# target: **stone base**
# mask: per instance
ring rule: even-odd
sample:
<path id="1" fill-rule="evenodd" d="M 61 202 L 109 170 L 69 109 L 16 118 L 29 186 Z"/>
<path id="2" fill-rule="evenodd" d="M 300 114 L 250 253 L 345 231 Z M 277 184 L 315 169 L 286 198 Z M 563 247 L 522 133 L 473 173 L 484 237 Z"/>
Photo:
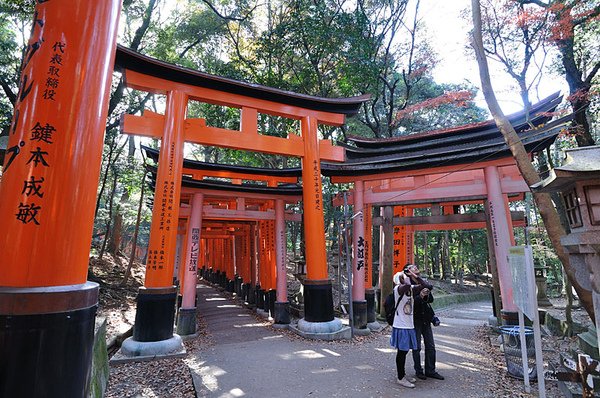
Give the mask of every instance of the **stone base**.
<path id="1" fill-rule="evenodd" d="M 178 335 L 191 335 L 196 333 L 196 308 L 186 309 L 180 309 L 179 310 L 176 330 Z"/>
<path id="2" fill-rule="evenodd" d="M 375 322 L 369 322 L 367 325 L 368 329 L 369 329 L 374 332 L 376 332 L 381 330 L 386 326 L 377 321 L 373 321 Z"/>
<path id="3" fill-rule="evenodd" d="M 339 318 L 335 318 L 331 321 L 325 322 L 309 322 L 301 318 L 296 325 L 292 324 L 289 325 L 289 329 L 306 338 L 321 340 L 332 340 L 351 339 L 351 332 L 350 327 L 344 326 Z"/>
<path id="4" fill-rule="evenodd" d="M 363 329 L 357 328 L 355 328 L 353 332 L 354 332 L 354 335 L 361 336 L 366 336 L 370 335 L 372 331 L 367 327 L 368 328 L 361 328 Z"/>
<path id="5" fill-rule="evenodd" d="M 261 308 L 256 307 L 256 313 L 261 317 L 267 319 L 269 318 L 269 313 L 265 311 Z"/>
<path id="6" fill-rule="evenodd" d="M 186 352 L 185 348 L 179 335 L 175 334 L 169 339 L 153 342 L 140 342 L 135 340 L 131 337 L 127 338 L 123 343 L 120 349 L 110 361 L 112 363 L 129 362 L 133 360 L 137 360 L 141 361 L 146 360 L 164 357 L 184 356 Z"/>
<path id="7" fill-rule="evenodd" d="M 494 315 L 490 315 L 488 318 L 488 325 L 492 327 L 498 327 L 498 319 Z"/>

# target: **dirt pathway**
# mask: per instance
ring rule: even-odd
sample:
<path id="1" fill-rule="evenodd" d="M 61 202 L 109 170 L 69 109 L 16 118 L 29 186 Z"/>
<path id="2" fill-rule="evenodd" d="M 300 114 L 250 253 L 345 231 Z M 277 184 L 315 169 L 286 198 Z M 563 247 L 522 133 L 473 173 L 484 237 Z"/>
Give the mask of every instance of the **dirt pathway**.
<path id="1" fill-rule="evenodd" d="M 418 381 L 416 389 L 406 389 L 395 384 L 395 351 L 389 347 L 389 328 L 359 342 L 329 342 L 304 340 L 288 332 L 277 331 L 267 326 L 249 310 L 225 298 L 214 288 L 202 285 L 198 290 L 199 298 L 198 306 L 214 344 L 197 351 L 195 356 L 186 360 L 191 369 L 198 397 L 304 397 L 393 397 L 397 396 L 418 397 L 486 397 L 485 380 L 481 372 L 490 372 L 489 361 L 477 352 L 474 342 L 476 326 L 486 322 L 492 305 L 482 302 L 466 304 L 438 312 L 443 324 L 434 330 L 438 355 L 438 371 L 446 377 L 445 381 L 433 380 Z M 409 354 L 406 370 L 412 375 L 412 360 Z"/>

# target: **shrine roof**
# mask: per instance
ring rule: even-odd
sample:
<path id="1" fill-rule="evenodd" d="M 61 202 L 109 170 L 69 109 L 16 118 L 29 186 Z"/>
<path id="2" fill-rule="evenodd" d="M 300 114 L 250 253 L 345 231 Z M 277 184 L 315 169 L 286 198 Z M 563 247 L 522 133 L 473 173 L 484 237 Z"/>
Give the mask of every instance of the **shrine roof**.
<path id="1" fill-rule="evenodd" d="M 461 137 L 476 133 L 498 134 L 499 132 L 493 119 L 449 128 L 428 131 L 388 138 L 379 139 L 348 135 L 348 141 L 353 143 L 358 148 L 375 148 L 378 150 L 382 148 L 387 148 L 395 143 L 400 143 L 403 145 L 416 142 L 424 142 L 436 139 L 447 139 L 451 140 L 456 137 Z M 530 118 L 533 123 L 537 119 L 544 118 L 548 121 L 551 117 L 545 113 L 552 112 L 562 100 L 561 93 L 557 92 L 531 105 L 529 112 Z M 525 110 L 520 111 L 506 116 L 513 126 L 521 125 L 527 122 L 527 114 Z"/>
<path id="2" fill-rule="evenodd" d="M 188 159 L 184 159 L 183 164 L 183 168 L 198 170 L 217 171 L 225 171 L 262 176 L 285 177 L 301 177 L 301 168 L 288 168 L 282 169 L 253 167 L 210 163 Z M 147 157 L 158 163 L 159 151 L 155 149 L 142 145 L 141 148 L 146 153 Z"/>
<path id="3" fill-rule="evenodd" d="M 116 54 L 115 65 L 116 69 L 126 69 L 163 79 L 194 86 L 212 89 L 233 94 L 290 105 L 312 110 L 339 114 L 352 115 L 356 114 L 363 103 L 369 99 L 370 95 L 365 95 L 346 98 L 326 98 L 307 95 L 240 81 L 213 75 L 162 61 L 139 53 L 118 44 Z"/>
<path id="4" fill-rule="evenodd" d="M 326 162 L 322 162 L 322 174 L 329 176 L 342 176 L 371 175 L 380 173 L 422 169 L 472 163 L 503 158 L 512 156 L 503 136 L 492 120 L 472 125 L 417 134 L 398 138 L 382 140 L 351 140 L 356 146 L 345 144 L 346 152 L 346 162 L 337 164 Z M 524 111 L 510 115 L 509 119 L 528 152 L 540 151 L 551 145 L 557 136 L 574 117 L 569 115 L 551 122 L 551 113 L 561 101 L 561 97 L 556 94 L 532 106 L 531 116 L 528 121 Z M 537 126 L 531 129 L 531 125 Z"/>
<path id="5" fill-rule="evenodd" d="M 182 180 L 181 187 L 193 188 L 201 190 L 224 191 L 229 192 L 250 193 L 268 195 L 302 196 L 302 186 L 298 184 L 280 184 L 276 187 L 271 187 L 264 185 L 247 183 L 235 184 L 223 181 L 211 180 L 197 180 L 187 176 L 182 176 Z M 151 173 L 151 185 L 154 187 L 156 180 L 156 176 L 157 170 L 156 166 L 147 166 L 147 168 Z"/>

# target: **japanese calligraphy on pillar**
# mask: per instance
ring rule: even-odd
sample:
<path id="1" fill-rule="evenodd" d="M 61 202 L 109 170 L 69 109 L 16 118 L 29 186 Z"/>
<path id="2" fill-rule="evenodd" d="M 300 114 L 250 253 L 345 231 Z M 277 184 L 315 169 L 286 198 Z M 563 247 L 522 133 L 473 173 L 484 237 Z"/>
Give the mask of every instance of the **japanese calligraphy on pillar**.
<path id="1" fill-rule="evenodd" d="M 191 228 L 191 247 L 189 248 L 190 252 L 190 258 L 189 262 L 187 266 L 188 267 L 188 271 L 195 272 L 197 271 L 198 260 L 200 244 L 200 228 Z"/>
<path id="2" fill-rule="evenodd" d="M 367 205 L 365 208 L 365 214 L 364 221 L 365 231 L 364 235 L 365 239 L 364 256 L 364 266 L 365 268 L 364 273 L 365 287 L 369 288 L 372 286 L 368 284 L 371 282 L 371 256 L 370 249 L 371 245 L 372 223 L 371 206 Z"/>
<path id="3" fill-rule="evenodd" d="M 56 127 L 60 116 L 60 74 L 64 56 L 67 50 L 67 44 L 63 35 L 49 36 L 47 26 L 46 8 L 51 0 L 38 1 L 34 15 L 30 38 L 26 48 L 20 72 L 21 80 L 11 127 L 9 146 L 6 151 L 4 170 L 4 174 L 9 173 L 15 165 L 21 163 L 19 169 L 22 174 L 22 190 L 13 192 L 20 197 L 14 209 L 14 217 L 21 223 L 33 226 L 40 226 L 44 221 L 45 192 L 47 186 L 52 184 L 50 171 L 55 165 L 52 161 L 56 151 L 65 137 L 65 132 Z M 32 118 L 28 110 L 46 101 L 45 112 L 37 112 Z"/>
<path id="4" fill-rule="evenodd" d="M 321 178 L 319 165 L 318 160 L 314 160 L 313 165 L 313 183 L 315 199 L 315 210 L 322 211 L 322 199 L 321 182 L 320 178 Z"/>
<path id="5" fill-rule="evenodd" d="M 406 238 L 406 226 L 394 226 L 393 255 L 393 273 L 398 272 L 402 270 L 407 261 L 407 256 L 406 249 L 407 245 Z M 406 217 L 406 206 L 394 206 L 394 218 L 399 217 Z"/>
<path id="6" fill-rule="evenodd" d="M 268 284 L 267 289 L 275 288 L 275 283 L 276 279 L 275 275 L 276 269 L 275 246 L 275 239 L 274 230 L 275 222 L 270 220 L 266 222 L 266 241 L 267 263 L 267 278 Z"/>
<path id="7" fill-rule="evenodd" d="M 494 203 L 492 200 L 488 200 L 489 215 L 490 223 L 492 231 L 492 235 L 495 247 L 498 247 L 498 235 L 496 222 L 494 208 Z"/>

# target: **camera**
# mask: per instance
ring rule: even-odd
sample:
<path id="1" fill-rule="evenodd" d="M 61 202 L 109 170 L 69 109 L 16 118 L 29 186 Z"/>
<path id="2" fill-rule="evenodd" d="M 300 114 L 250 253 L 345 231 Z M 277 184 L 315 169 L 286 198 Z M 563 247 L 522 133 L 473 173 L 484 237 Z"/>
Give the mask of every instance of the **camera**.
<path id="1" fill-rule="evenodd" d="M 431 322 L 433 326 L 439 326 L 441 322 L 440 323 L 440 319 L 436 316 L 433 317 Z"/>

